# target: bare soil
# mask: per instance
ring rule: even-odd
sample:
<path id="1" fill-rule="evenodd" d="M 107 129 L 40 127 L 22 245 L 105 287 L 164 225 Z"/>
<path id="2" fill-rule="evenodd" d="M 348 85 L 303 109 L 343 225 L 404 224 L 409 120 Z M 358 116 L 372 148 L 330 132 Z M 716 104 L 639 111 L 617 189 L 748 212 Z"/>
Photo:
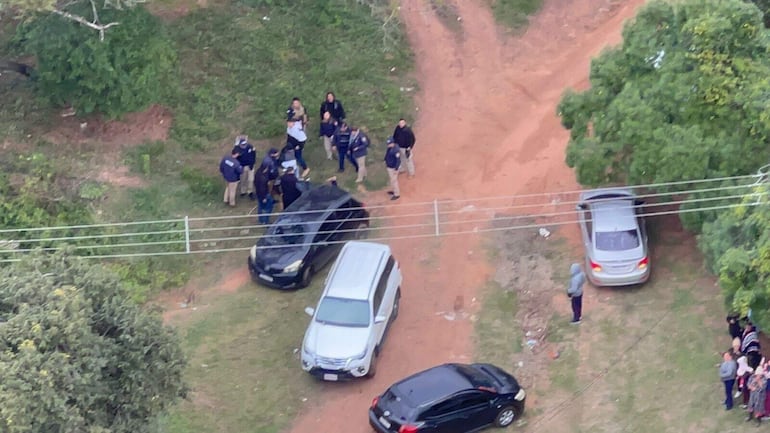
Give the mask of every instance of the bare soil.
<path id="1" fill-rule="evenodd" d="M 523 35 L 511 38 L 498 29 L 486 4 L 477 0 L 457 2 L 457 13 L 461 18 L 463 38 L 457 38 L 440 22 L 428 0 L 403 0 L 401 12 L 416 59 L 421 91 L 417 98 L 416 149 L 417 177 L 401 180 L 402 199 L 389 208 L 388 215 L 406 217 L 415 213 L 415 204 L 439 200 L 566 191 L 578 189 L 572 171 L 564 165 L 564 152 L 568 136 L 556 117 L 555 108 L 565 87 L 586 88 L 590 59 L 604 47 L 619 42 L 622 22 L 633 14 L 642 1 L 611 2 L 607 0 L 548 0 Z M 447 236 L 439 240 L 407 239 L 390 241 L 405 274 L 401 312 L 379 360 L 377 377 L 367 381 L 325 385 L 320 402 L 311 402 L 292 427 L 291 433 L 312 433 L 322 426 L 324 431 L 370 432 L 364 418 L 372 397 L 383 391 L 392 382 L 411 373 L 440 363 L 473 360 L 472 317 L 478 292 L 494 271 L 482 250 L 480 235 Z M 577 244 L 577 229 L 568 225 L 559 234 Z M 384 204 L 387 195 L 374 192 L 366 204 Z M 532 283 L 551 271 L 544 268 L 530 276 Z M 555 309 L 568 310 L 561 297 L 554 296 Z M 587 297 L 585 309 L 591 309 L 594 299 Z M 469 221 L 468 230 L 479 228 Z M 522 265 L 538 267 L 538 262 Z"/>

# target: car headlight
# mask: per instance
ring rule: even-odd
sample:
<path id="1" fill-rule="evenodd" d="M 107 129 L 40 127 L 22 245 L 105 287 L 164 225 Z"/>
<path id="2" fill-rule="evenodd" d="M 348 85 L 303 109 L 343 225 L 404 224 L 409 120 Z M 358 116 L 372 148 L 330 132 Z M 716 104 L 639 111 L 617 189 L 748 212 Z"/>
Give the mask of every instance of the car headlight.
<path id="1" fill-rule="evenodd" d="M 361 353 L 352 357 L 348 358 L 347 363 L 349 364 L 354 361 L 358 361 L 363 359 L 366 357 L 367 353 L 367 351 L 366 350 Z"/>
<path id="2" fill-rule="evenodd" d="M 522 401 L 526 397 L 526 393 L 524 389 L 522 388 L 520 388 L 520 389 L 516 395 L 514 397 L 515 400 L 518 401 Z"/>
<path id="3" fill-rule="evenodd" d="M 250 250 L 250 257 L 253 259 L 251 260 L 256 260 L 256 257 L 257 247 L 255 244 Z"/>
<path id="4" fill-rule="evenodd" d="M 301 266 L 303 262 L 302 260 L 297 260 L 284 268 L 283 271 L 285 273 L 290 273 L 297 272 Z"/>

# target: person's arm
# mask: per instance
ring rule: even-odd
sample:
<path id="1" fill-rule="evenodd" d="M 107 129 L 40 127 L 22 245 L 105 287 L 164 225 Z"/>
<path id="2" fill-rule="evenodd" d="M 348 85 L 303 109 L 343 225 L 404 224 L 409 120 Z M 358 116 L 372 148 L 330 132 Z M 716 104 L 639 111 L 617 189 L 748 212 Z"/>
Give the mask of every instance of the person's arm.
<path id="1" fill-rule="evenodd" d="M 339 101 L 337 99 L 336 103 L 337 101 L 339 108 L 340 121 L 346 119 L 346 113 L 344 109 L 343 104 Z"/>

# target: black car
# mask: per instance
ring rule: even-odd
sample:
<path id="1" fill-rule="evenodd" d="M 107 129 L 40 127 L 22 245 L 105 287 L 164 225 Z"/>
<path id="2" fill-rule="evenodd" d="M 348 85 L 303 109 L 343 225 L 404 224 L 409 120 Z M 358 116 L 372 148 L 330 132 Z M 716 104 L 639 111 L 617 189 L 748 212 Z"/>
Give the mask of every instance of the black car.
<path id="1" fill-rule="evenodd" d="M 373 400 L 369 413 L 370 424 L 377 432 L 384 433 L 460 433 L 476 431 L 490 425 L 506 427 L 524 412 L 526 394 L 512 375 L 491 364 L 444 364 L 415 374 L 394 384 L 383 394 Z"/>
<path id="2" fill-rule="evenodd" d="M 300 288 L 308 285 L 312 275 L 334 259 L 346 240 L 353 238 L 361 238 L 366 234 L 369 223 L 369 213 L 363 208 L 363 204 L 355 199 L 347 192 L 334 185 L 319 185 L 311 188 L 305 192 L 283 212 L 251 249 L 248 264 L 253 280 L 269 287 L 284 289 Z"/>

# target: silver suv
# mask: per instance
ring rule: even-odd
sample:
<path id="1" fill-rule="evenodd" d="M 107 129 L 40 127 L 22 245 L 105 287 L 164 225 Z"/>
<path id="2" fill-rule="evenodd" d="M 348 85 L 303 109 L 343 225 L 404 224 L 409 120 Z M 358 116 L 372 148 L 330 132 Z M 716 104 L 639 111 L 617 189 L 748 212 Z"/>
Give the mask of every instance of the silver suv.
<path id="1" fill-rule="evenodd" d="M 389 327 L 398 315 L 402 276 L 397 262 L 392 255 L 389 246 L 375 243 L 352 241 L 346 243 L 329 273 L 317 308 L 305 308 L 306 313 L 313 317 L 306 331 L 301 352 L 301 364 L 303 369 L 319 379 L 331 381 L 374 376 L 377 357 Z"/>

